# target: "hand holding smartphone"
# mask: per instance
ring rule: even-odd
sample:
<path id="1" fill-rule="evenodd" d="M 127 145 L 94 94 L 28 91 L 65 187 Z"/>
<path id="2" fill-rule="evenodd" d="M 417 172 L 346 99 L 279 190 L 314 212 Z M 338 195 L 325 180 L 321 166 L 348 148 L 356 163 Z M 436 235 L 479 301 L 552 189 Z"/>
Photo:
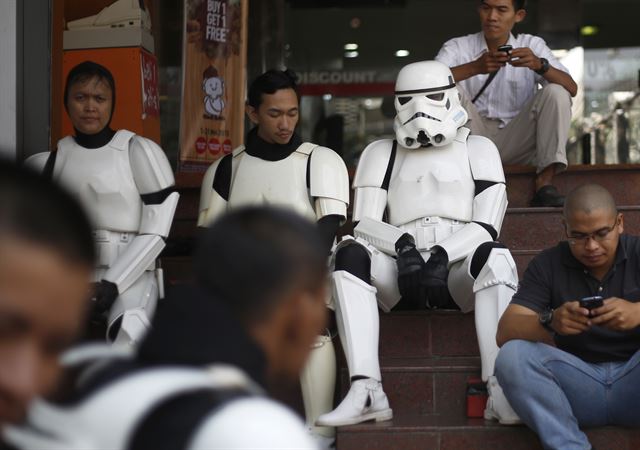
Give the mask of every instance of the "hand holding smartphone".
<path id="1" fill-rule="evenodd" d="M 584 308 L 589 310 L 589 315 L 592 316 L 592 310 L 599 307 L 603 306 L 603 296 L 592 296 L 590 297 L 586 297 L 579 300 L 580 307 Z"/>
<path id="2" fill-rule="evenodd" d="M 513 47 L 511 45 L 507 44 L 503 45 L 502 45 L 497 48 L 498 51 L 508 53 L 506 54 L 510 57 L 511 56 L 511 52 L 513 49 Z"/>

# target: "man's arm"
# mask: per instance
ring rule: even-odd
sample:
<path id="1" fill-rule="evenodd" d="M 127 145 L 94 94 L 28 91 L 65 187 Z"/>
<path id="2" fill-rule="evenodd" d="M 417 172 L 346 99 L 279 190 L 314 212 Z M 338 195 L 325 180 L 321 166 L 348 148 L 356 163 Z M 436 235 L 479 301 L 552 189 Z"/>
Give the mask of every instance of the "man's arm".
<path id="1" fill-rule="evenodd" d="M 518 339 L 546 343 L 553 345 L 553 341 L 551 333 L 542 326 L 538 318 L 538 313 L 526 307 L 516 304 L 510 304 L 500 318 L 496 339 L 498 346 L 500 347 L 510 340 Z"/>
<path id="2" fill-rule="evenodd" d="M 509 59 L 507 52 L 490 52 L 488 51 L 484 53 L 477 59 L 468 63 L 456 66 L 451 68 L 452 73 L 456 82 L 459 82 L 478 75 L 497 72 L 500 68 L 505 66 Z"/>
<path id="3" fill-rule="evenodd" d="M 512 60 L 508 63 L 515 67 L 525 67 L 531 69 L 529 70 L 537 71 L 541 69 L 543 65 L 540 59 L 530 48 L 525 47 L 514 49 L 511 54 Z M 577 85 L 571 76 L 571 75 L 550 65 L 548 71 L 542 75 L 548 82 L 558 84 L 564 87 L 570 94 L 573 98 L 577 93 Z M 519 58 L 514 61 L 513 58 Z"/>
<path id="4" fill-rule="evenodd" d="M 512 303 L 508 306 L 499 322 L 496 339 L 499 347 L 510 340 L 520 339 L 538 342 L 544 342 L 553 345 L 553 340 L 550 332 L 543 327 L 539 320 L 538 313 L 524 306 Z M 589 318 L 589 310 L 580 307 L 578 300 L 565 303 L 553 311 L 553 317 L 550 326 L 557 335 L 574 335 L 582 333 L 590 328 L 593 322 Z"/>

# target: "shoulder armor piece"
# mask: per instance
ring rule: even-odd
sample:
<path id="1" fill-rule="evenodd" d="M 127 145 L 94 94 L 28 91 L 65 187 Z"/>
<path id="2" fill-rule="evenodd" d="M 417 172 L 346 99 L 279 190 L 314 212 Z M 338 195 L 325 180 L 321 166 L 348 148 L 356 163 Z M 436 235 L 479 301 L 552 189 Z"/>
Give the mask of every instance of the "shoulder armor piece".
<path id="1" fill-rule="evenodd" d="M 109 146 L 122 151 L 126 150 L 128 147 L 129 141 L 136 136 L 135 133 L 125 129 L 121 129 L 123 130 L 118 130 L 114 136 L 109 144 Z"/>
<path id="2" fill-rule="evenodd" d="M 383 184 L 387 170 L 389 165 L 393 147 L 393 140 L 389 139 L 382 139 L 374 142 L 368 145 L 363 152 L 360 158 L 357 168 L 353 184 L 353 188 L 366 187 L 375 187 L 380 188 Z"/>
<path id="3" fill-rule="evenodd" d="M 200 194 L 199 213 L 208 208 L 212 193 L 214 182 L 219 164 L 224 157 L 213 161 L 206 171 L 202 181 Z"/>
<path id="4" fill-rule="evenodd" d="M 144 194 L 153 193 L 165 189 L 174 185 L 175 183 L 172 169 L 163 150 L 152 140 L 137 135 L 132 137 L 129 147 L 129 154 L 132 172 L 140 194 Z"/>
<path id="5" fill-rule="evenodd" d="M 349 184 L 348 173 L 344 162 L 340 156 L 334 151 L 328 148 L 320 146 L 315 146 L 312 150 L 310 157 L 309 180 L 310 186 L 310 193 L 312 197 L 323 197 L 338 200 L 348 205 L 349 201 Z M 306 147 L 310 147 L 303 144 L 298 148 Z"/>
<path id="6" fill-rule="evenodd" d="M 52 152 L 42 152 L 29 156 L 23 163 L 26 167 L 39 173 L 42 173 L 48 159 Z"/>
<path id="7" fill-rule="evenodd" d="M 470 135 L 467 140 L 468 152 L 471 170 L 474 180 L 482 180 L 500 183 L 504 183 L 505 181 L 501 158 L 497 148 L 491 140 L 482 136 L 474 135 Z"/>
<path id="8" fill-rule="evenodd" d="M 245 147 L 246 146 L 243 145 L 239 146 L 232 151 L 232 154 L 234 158 L 238 156 L 244 152 L 245 151 Z"/>
<path id="9" fill-rule="evenodd" d="M 308 156 L 309 155 L 318 147 L 321 147 L 317 145 L 309 142 L 303 142 L 296 150 L 296 152 L 302 153 Z"/>

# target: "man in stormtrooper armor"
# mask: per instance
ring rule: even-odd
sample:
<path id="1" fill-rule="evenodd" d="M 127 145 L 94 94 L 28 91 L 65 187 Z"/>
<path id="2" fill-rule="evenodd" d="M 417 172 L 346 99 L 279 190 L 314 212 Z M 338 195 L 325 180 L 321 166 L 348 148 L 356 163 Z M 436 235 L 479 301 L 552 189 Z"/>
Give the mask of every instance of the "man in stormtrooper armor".
<path id="1" fill-rule="evenodd" d="M 138 342 L 148 328 L 158 299 L 163 297 L 162 270 L 156 267 L 156 259 L 165 245 L 180 194 L 173 191 L 174 179 L 172 170 L 163 150 L 152 141 L 126 130 L 113 131 L 110 126 L 116 99 L 115 83 L 112 74 L 104 67 L 89 60 L 72 68 L 67 78 L 64 94 L 64 103 L 76 135 L 62 138 L 54 151 L 33 155 L 27 162 L 67 188 L 79 199 L 91 218 L 98 254 L 95 276 L 95 300 L 93 306 L 93 315 L 101 320 L 106 319 L 107 339 L 119 344 L 132 345 Z"/>
<path id="2" fill-rule="evenodd" d="M 299 118 L 299 101 L 294 73 L 290 71 L 270 70 L 257 77 L 248 90 L 247 115 L 256 126 L 248 134 L 245 144 L 211 165 L 203 180 L 200 203 L 198 225 L 205 226 L 221 214 L 245 205 L 267 204 L 289 208 L 310 220 L 317 222 L 329 255 L 339 226 L 346 220 L 349 197 L 348 173 L 340 156 L 331 149 L 302 141 L 294 131 Z M 335 354 L 330 335 L 318 336 L 308 363 L 301 376 L 302 391 L 309 430 L 322 445 L 328 445 L 333 439 L 335 429 L 313 426 L 319 414 L 331 411 L 335 386 Z"/>
<path id="3" fill-rule="evenodd" d="M 96 450 L 113 449 L 195 450 L 226 449 L 317 449 L 316 443 L 309 435 L 301 419 L 292 411 L 267 397 L 263 390 L 273 381 L 295 383 L 319 331 L 326 325 L 327 313 L 325 305 L 327 282 L 326 249 L 314 225 L 292 211 L 272 208 L 253 207 L 239 209 L 223 216 L 201 234 L 194 259 L 194 282 L 173 287 L 154 317 L 153 325 L 134 355 L 123 354 L 121 347 L 107 346 L 108 358 L 98 359 L 97 364 L 92 364 L 100 349 L 84 346 L 67 353 L 63 359 L 66 365 L 82 375 L 76 378 L 75 391 L 56 402 L 36 401 L 30 410 L 28 427 L 6 427 L 4 434 L 9 442 L 19 448 L 32 449 Z"/>
<path id="4" fill-rule="evenodd" d="M 382 387 L 378 353 L 379 316 L 378 307 L 387 312 L 395 308 L 459 308 L 463 313 L 475 309 L 476 325 L 482 364 L 482 377 L 488 384 L 491 396 L 485 415 L 507 422 L 516 420 L 493 375 L 497 347 L 495 338 L 498 319 L 515 291 L 518 279 L 515 264 L 508 250 L 497 241 L 507 204 L 505 180 L 498 150 L 492 142 L 482 136 L 469 136 L 469 130 L 463 127 L 468 116 L 460 104 L 459 94 L 449 68 L 440 62 L 426 61 L 407 65 L 399 73 L 395 88 L 395 140 L 385 139 L 371 143 L 361 155 L 354 182 L 355 194 L 353 212 L 355 238 L 343 238 L 336 250 L 332 278 L 338 328 L 348 365 L 352 387 L 337 409 L 318 418 L 319 425 L 340 426 L 371 420 L 381 421 L 392 419 L 392 411 Z"/>

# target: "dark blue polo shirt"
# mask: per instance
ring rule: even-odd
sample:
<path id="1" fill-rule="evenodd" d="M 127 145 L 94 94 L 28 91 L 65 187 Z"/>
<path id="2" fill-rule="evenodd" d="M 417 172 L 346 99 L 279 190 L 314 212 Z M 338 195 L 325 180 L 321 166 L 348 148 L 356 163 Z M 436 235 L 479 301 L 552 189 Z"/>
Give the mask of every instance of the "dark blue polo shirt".
<path id="1" fill-rule="evenodd" d="M 524 306 L 539 313 L 549 308 L 557 308 L 566 302 L 579 300 L 584 297 L 599 295 L 605 298 L 617 297 L 633 302 L 640 302 L 640 237 L 621 234 L 614 264 L 602 281 L 596 280 L 588 271 L 572 254 L 568 242 L 561 242 L 557 246 L 543 251 L 532 260 L 526 270 L 517 292 L 513 295 L 512 303 Z M 588 362 L 623 361 L 629 359 L 640 347 L 640 327 L 626 332 L 620 332 L 593 325 L 588 331 L 577 335 L 567 336 L 555 335 L 555 342 L 558 348 L 573 354 Z"/>

